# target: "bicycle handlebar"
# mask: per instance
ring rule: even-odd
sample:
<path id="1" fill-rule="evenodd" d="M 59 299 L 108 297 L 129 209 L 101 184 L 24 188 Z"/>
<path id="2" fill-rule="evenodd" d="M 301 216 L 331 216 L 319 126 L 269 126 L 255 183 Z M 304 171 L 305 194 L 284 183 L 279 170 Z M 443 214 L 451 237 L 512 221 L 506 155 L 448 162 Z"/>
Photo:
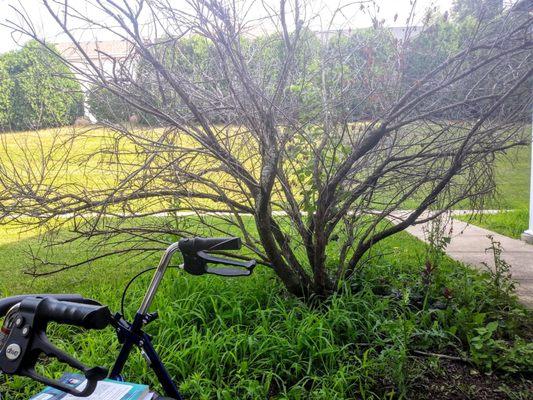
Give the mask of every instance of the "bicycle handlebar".
<path id="1" fill-rule="evenodd" d="M 238 260 L 234 260 L 217 257 L 210 255 L 207 251 L 232 250 L 237 250 L 241 248 L 242 244 L 240 238 L 236 237 L 210 238 L 197 238 L 184 238 L 168 247 L 162 257 L 139 309 L 137 314 L 145 314 L 148 310 L 152 302 L 159 285 L 170 262 L 172 255 L 179 251 L 182 253 L 184 261 L 182 266 L 185 271 L 194 275 L 211 274 L 228 277 L 247 276 L 251 274 L 256 264 L 255 260 L 250 260 L 245 262 Z M 207 268 L 208 264 L 228 265 L 235 268 Z"/>
<path id="2" fill-rule="evenodd" d="M 114 321 L 107 307 L 78 295 L 26 295 L 0 300 L 0 318 L 7 314 L 4 320 L 4 326 L 0 332 L 0 371 L 12 375 L 26 376 L 75 396 L 88 396 L 95 390 L 97 382 L 107 377 L 107 370 L 100 367 L 89 368 L 51 344 L 46 335 L 46 329 L 49 322 L 73 325 L 89 329 L 102 329 Z M 241 240 L 235 236 L 223 238 L 186 238 L 170 245 L 162 256 L 133 324 L 126 324 L 125 332 L 137 332 L 144 323 L 144 318 L 173 255 L 176 251 L 181 251 L 184 261 L 182 266 L 185 271 L 193 275 L 212 274 L 229 277 L 250 275 L 256 264 L 254 259 L 246 261 L 223 258 L 209 253 L 210 251 L 237 250 L 241 248 Z M 54 357 L 81 371 L 87 379 L 86 387 L 80 391 L 62 383 L 37 374 L 34 368 L 41 353 Z M 230 268 L 211 268 L 209 264 L 230 266 Z M 131 344 L 123 354 L 129 354 Z M 123 365 L 118 362 L 118 372 Z M 3 338 L 1 332 L 8 333 Z M 4 329 L 7 323 L 9 329 Z"/>
<path id="3" fill-rule="evenodd" d="M 179 247 L 182 253 L 195 253 L 201 251 L 235 250 L 239 250 L 242 245 L 240 238 L 236 237 L 208 238 L 194 237 L 196 238 L 184 238 L 179 241 Z"/>
<path id="4" fill-rule="evenodd" d="M 54 297 L 45 297 L 24 297 L 20 302 L 13 305 L 5 318 L 2 329 L 3 337 L 0 344 L 0 371 L 10 375 L 26 376 L 40 382 L 76 396 L 87 396 L 93 393 L 99 380 L 104 379 L 107 375 L 107 370 L 101 367 L 90 368 L 54 346 L 49 340 L 46 334 L 46 329 L 49 322 L 54 322 L 82 327 L 89 329 L 104 329 L 111 321 L 111 316 L 107 307 L 91 300 L 75 296 L 63 297 L 80 302 L 61 301 Z M 87 383 L 84 389 L 78 390 L 62 383 L 38 374 L 34 369 L 39 357 L 43 353 L 69 365 L 83 373 L 87 379 Z M 4 307 L 21 298 L 7 298 L 2 303 Z"/>
<path id="5" fill-rule="evenodd" d="M 50 298 L 46 298 L 40 302 L 36 310 L 36 316 L 42 323 L 53 322 L 81 327 L 88 329 L 104 329 L 110 322 L 110 313 L 107 306 L 86 304 L 64 301 L 60 301 Z"/>
<path id="6" fill-rule="evenodd" d="M 0 318 L 3 318 L 10 309 L 10 308 L 19 303 L 25 299 L 29 297 L 38 298 L 52 298 L 57 300 L 73 302 L 80 303 L 90 303 L 95 304 L 96 302 L 86 299 L 82 296 L 78 294 L 29 294 L 23 295 L 13 296 L 1 299 L 0 300 Z"/>

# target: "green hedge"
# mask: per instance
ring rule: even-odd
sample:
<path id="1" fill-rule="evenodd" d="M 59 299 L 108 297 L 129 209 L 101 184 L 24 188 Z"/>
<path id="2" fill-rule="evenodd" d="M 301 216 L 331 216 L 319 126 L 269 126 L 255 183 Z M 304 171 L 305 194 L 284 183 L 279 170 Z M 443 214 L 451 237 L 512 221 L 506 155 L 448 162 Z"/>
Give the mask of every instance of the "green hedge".
<path id="1" fill-rule="evenodd" d="M 0 59 L 0 128 L 9 124 L 11 105 L 11 92 L 13 88 L 13 82 L 8 72 L 6 64 L 4 60 Z"/>
<path id="2" fill-rule="evenodd" d="M 107 89 L 103 88 L 93 87 L 89 92 L 87 99 L 87 104 L 91 114 L 100 122 L 109 122 L 114 123 L 121 122 L 125 122 L 129 120 L 130 116 L 137 113 L 129 104 L 118 96 L 114 94 Z"/>
<path id="3" fill-rule="evenodd" d="M 66 66 L 51 52 L 55 51 L 52 47 L 46 48 L 33 40 L 26 44 L 22 49 L 6 53 L 0 56 L 0 129 L 5 130 L 16 130 L 37 129 L 72 124 L 77 116 L 83 115 L 83 96 L 80 86 L 67 66 Z"/>

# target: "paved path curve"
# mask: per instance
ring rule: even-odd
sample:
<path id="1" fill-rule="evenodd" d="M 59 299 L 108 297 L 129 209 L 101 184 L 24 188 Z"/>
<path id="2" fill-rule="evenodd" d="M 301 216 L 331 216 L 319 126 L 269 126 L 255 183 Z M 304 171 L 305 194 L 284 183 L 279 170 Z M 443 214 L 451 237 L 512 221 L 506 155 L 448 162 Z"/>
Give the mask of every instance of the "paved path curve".
<path id="1" fill-rule="evenodd" d="M 529 308 L 533 308 L 533 245 L 472 225 L 456 219 L 452 219 L 452 236 L 450 244 L 446 247 L 446 253 L 451 257 L 466 264 L 469 264 L 481 269 L 485 269 L 484 262 L 493 267 L 494 265 L 492 253 L 484 250 L 490 246 L 490 240 L 487 236 L 492 235 L 496 241 L 500 242 L 503 249 L 502 255 L 502 259 L 511 265 L 511 271 L 513 279 L 518 283 L 517 288 L 517 293 L 521 302 Z M 407 232 L 422 240 L 425 240 L 427 229 L 426 223 L 408 227 Z"/>

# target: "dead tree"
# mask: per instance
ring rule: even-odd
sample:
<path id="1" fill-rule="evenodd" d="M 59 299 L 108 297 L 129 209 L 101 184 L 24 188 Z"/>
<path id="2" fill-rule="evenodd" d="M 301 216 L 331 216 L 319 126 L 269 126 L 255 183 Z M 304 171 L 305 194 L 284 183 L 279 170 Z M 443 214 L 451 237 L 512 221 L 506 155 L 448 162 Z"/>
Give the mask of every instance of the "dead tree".
<path id="1" fill-rule="evenodd" d="M 283 0 L 262 19 L 248 17 L 250 4 L 217 0 L 189 0 L 180 8 L 165 0 L 127 1 L 97 0 L 93 6 L 105 19 L 88 18 L 76 2 L 44 1 L 44 6 L 85 61 L 87 68 L 69 65 L 104 102 L 112 98 L 139 116 L 145 127 L 112 121 L 100 121 L 106 129 L 75 130 L 73 138 L 59 135 L 55 146 L 43 152 L 39 166 L 28 157 L 3 157 L 0 165 L 0 198 L 3 221 L 33 222 L 53 231 L 65 227 L 74 233 L 67 241 L 88 237 L 98 240 L 100 253 L 72 265 L 48 264 L 33 271 L 37 275 L 49 274 L 111 254 L 156 252 L 175 237 L 204 233 L 242 236 L 251 256 L 272 267 L 290 293 L 304 297 L 332 294 L 364 266 L 372 246 L 412 225 L 424 222 L 464 202 L 477 205 L 494 192 L 493 161 L 498 154 L 527 142 L 524 117 L 531 104 L 532 42 L 528 32 L 532 18 L 505 13 L 470 25 L 451 50 L 438 40 L 424 50 L 424 42 L 443 30 L 441 16 L 429 17 L 425 26 L 406 30 L 404 39 L 397 40 L 375 19 L 373 29 L 318 34 L 310 29 L 305 5 Z M 90 58 L 72 26 L 98 26 L 131 46 L 130 54 L 117 59 L 102 51 L 101 58 L 113 61 L 110 69 Z M 102 147 L 83 158 L 72 153 L 72 141 L 99 134 L 105 136 Z M 88 183 L 66 181 L 58 171 L 70 164 L 82 168 Z M 7 22 L 16 30 L 46 44 L 28 22 Z M 407 210 L 400 221 L 390 222 L 399 210 Z M 418 57 L 421 68 L 413 70 L 409 65 Z M 260 33 L 263 26 L 270 27 L 269 35 Z M 96 164 L 98 179 L 91 179 Z"/>

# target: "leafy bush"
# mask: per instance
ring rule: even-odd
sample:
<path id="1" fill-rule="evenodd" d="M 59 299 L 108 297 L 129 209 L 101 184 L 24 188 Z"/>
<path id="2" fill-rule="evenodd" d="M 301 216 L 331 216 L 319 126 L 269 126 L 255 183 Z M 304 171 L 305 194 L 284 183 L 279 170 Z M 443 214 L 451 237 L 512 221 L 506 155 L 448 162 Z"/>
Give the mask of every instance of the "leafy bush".
<path id="1" fill-rule="evenodd" d="M 35 129 L 72 124 L 77 116 L 82 114 L 83 97 L 80 86 L 69 69 L 51 52 L 55 50 L 51 47 L 47 49 L 35 41 L 31 41 L 20 50 L 7 53 L 0 57 L 0 76 L 2 83 L 0 83 L 0 123 L 3 129 L 19 130 L 28 129 Z"/>
<path id="2" fill-rule="evenodd" d="M 161 121 L 151 115 L 140 111 L 119 96 L 107 89 L 94 86 L 90 91 L 87 97 L 87 103 L 89 111 L 94 118 L 99 122 L 106 123 L 116 123 L 131 122 L 135 124 L 154 126 L 160 126 L 165 124 L 165 121 Z M 140 93 L 138 98 L 142 98 L 142 93 Z M 137 101 L 140 99 L 133 99 L 132 100 Z"/>
<path id="3" fill-rule="evenodd" d="M 124 122 L 129 120 L 130 116 L 134 113 L 128 103 L 123 100 L 106 89 L 100 89 L 95 87 L 90 90 L 87 99 L 87 103 L 90 113 L 95 117 L 97 121 L 113 122 Z"/>
<path id="4" fill-rule="evenodd" d="M 12 81 L 5 64 L 1 58 L 0 60 L 0 129 L 5 126 L 9 123 L 11 107 L 11 101 L 10 94 L 13 87 L 13 81 Z"/>
<path id="5" fill-rule="evenodd" d="M 533 372 L 533 343 L 524 341 L 522 338 L 518 338 L 511 344 L 501 339 L 495 338 L 499 325 L 497 321 L 491 321 L 486 326 L 474 329 L 475 335 L 470 340 L 470 352 L 473 362 L 481 369 L 485 371 L 491 371 L 496 368 L 509 372 L 515 372 L 520 371 L 529 372 Z"/>

